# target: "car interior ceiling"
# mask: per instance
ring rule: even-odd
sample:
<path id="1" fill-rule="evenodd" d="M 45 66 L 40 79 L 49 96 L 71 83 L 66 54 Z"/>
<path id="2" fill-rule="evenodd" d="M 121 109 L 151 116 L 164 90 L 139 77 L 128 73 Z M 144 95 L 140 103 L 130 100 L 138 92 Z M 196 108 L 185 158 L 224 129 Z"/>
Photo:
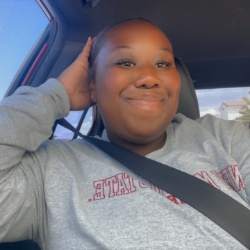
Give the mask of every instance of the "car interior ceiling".
<path id="1" fill-rule="evenodd" d="M 168 0 L 99 0 L 94 8 L 90 6 L 90 0 L 53 0 L 46 4 L 51 5 L 57 20 L 61 23 L 65 33 L 65 46 L 60 56 L 49 75 L 50 76 L 56 75 L 71 62 L 80 50 L 89 35 L 93 37 L 105 26 L 119 20 L 134 17 L 142 17 L 151 21 L 163 29 L 173 44 L 175 56 L 183 61 L 187 67 L 192 77 L 196 89 L 243 86 L 249 86 L 250 72 L 248 69 L 250 64 L 250 33 L 248 25 L 250 22 L 250 0 Z"/>

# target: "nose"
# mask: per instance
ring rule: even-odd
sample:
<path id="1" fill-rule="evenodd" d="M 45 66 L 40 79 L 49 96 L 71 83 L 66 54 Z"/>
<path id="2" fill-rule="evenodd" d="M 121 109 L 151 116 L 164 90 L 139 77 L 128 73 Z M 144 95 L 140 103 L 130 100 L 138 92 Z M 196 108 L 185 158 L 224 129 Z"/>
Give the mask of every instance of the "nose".
<path id="1" fill-rule="evenodd" d="M 155 68 L 151 68 L 147 67 L 148 68 L 139 69 L 135 82 L 135 86 L 138 88 L 143 88 L 148 89 L 152 88 L 159 87 L 161 83 L 160 80 L 157 75 L 155 71 L 157 70 Z"/>

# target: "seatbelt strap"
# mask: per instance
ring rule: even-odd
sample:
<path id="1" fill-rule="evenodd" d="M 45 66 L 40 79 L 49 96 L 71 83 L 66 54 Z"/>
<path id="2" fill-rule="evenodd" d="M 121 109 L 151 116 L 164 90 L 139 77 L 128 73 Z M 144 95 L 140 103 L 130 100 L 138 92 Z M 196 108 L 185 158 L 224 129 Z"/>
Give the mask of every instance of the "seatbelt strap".
<path id="1" fill-rule="evenodd" d="M 83 138 L 97 147 L 123 165 L 154 185 L 171 194 L 188 204 L 206 216 L 230 234 L 250 250 L 250 210 L 232 198 L 211 185 L 193 176 L 179 170 L 137 154 L 108 142 L 91 137 L 80 135 Z M 74 128 L 73 132 L 78 133 Z"/>

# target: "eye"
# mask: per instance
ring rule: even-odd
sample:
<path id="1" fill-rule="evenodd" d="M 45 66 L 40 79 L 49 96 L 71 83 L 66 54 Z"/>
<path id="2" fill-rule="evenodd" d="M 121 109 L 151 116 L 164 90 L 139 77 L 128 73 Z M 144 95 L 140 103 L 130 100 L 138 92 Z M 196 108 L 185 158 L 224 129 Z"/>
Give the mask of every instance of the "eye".
<path id="1" fill-rule="evenodd" d="M 171 64 L 171 63 L 166 61 L 163 61 L 156 63 L 156 67 L 159 68 L 168 68 Z"/>
<path id="2" fill-rule="evenodd" d="M 117 60 L 116 65 L 118 65 L 124 67 L 131 67 L 135 66 L 135 62 L 130 59 L 122 59 L 118 61 Z"/>

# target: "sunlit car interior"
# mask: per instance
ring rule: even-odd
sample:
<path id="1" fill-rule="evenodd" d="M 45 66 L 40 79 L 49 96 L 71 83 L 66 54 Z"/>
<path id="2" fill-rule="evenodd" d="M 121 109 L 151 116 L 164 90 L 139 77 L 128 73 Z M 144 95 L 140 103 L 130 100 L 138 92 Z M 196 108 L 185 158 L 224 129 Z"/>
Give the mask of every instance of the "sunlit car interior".
<path id="1" fill-rule="evenodd" d="M 202 113 L 203 107 L 199 107 L 197 97 L 205 95 L 207 99 L 203 102 L 216 101 L 217 95 L 221 96 L 216 115 L 226 119 L 225 109 L 234 108 L 228 116 L 238 108 L 236 115 L 232 115 L 232 119 L 239 118 L 243 107 L 249 104 L 247 95 L 250 88 L 250 72 L 249 68 L 250 62 L 250 0 L 244 0 L 37 0 L 36 3 L 46 21 L 40 35 L 25 56 L 12 79 L 7 83 L 8 87 L 4 92 L 5 96 L 11 95 L 19 86 L 26 85 L 37 87 L 50 78 L 56 78 L 77 56 L 89 36 L 95 37 L 102 28 L 119 20 L 136 17 L 141 17 L 149 20 L 159 26 L 168 36 L 173 46 L 178 69 L 182 79 L 182 88 L 179 107 L 178 111 L 193 119 L 198 118 Z M 76 130 L 84 134 L 94 135 L 102 133 L 103 126 L 97 106 L 88 110 L 77 112 L 71 112 L 66 119 Z M 54 132 L 50 139 L 77 139 L 77 134 L 55 123 Z M 37 245 L 30 241 L 0 244 L 0 249 L 39 249 Z M 225 90 L 231 88 L 244 89 L 244 93 L 236 97 L 221 97 Z M 206 104 L 209 108 L 214 104 Z M 16 1 L 12 1 L 14 6 Z M 245 122 L 249 124 L 250 120 Z"/>

